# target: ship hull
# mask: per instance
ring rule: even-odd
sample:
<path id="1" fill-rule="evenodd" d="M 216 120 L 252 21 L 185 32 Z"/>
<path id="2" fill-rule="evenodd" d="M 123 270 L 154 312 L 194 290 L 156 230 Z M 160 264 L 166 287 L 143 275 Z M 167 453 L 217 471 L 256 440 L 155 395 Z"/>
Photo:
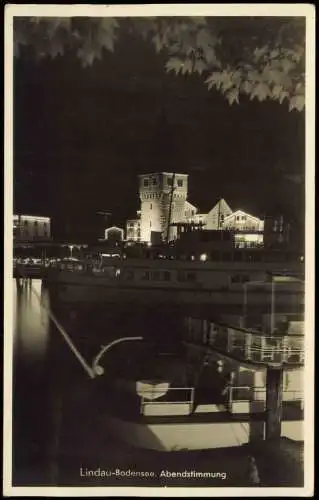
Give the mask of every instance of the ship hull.
<path id="1" fill-rule="evenodd" d="M 117 437 L 129 445 L 134 447 L 152 450 L 169 452 L 185 450 L 191 451 L 239 446 L 246 444 L 252 439 L 264 439 L 265 435 L 265 424 L 262 422 L 256 422 L 238 421 L 230 423 L 229 421 L 221 422 L 189 423 L 141 423 L 129 421 L 118 417 L 110 416 L 106 416 L 107 425 Z M 297 441 L 302 441 L 304 436 L 303 421 L 297 420 L 283 421 L 281 425 L 281 437 L 285 437 Z"/>

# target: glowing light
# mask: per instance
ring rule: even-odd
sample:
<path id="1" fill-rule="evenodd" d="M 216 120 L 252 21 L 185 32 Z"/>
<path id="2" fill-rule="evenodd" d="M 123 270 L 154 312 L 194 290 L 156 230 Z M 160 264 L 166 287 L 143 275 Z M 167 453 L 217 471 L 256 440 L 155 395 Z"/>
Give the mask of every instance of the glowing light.
<path id="1" fill-rule="evenodd" d="M 208 254 L 204 253 L 200 255 L 200 260 L 202 261 L 206 261 L 207 259 L 207 255 Z"/>
<path id="2" fill-rule="evenodd" d="M 20 216 L 21 218 L 21 220 L 25 220 L 36 221 L 50 222 L 50 218 L 49 217 L 37 216 L 23 215 L 19 216 L 15 215 L 13 216 L 14 220 L 18 220 Z"/>
<path id="3" fill-rule="evenodd" d="M 151 247 L 152 245 L 151 241 L 150 243 L 149 241 L 147 244 L 148 247 Z"/>
<path id="4" fill-rule="evenodd" d="M 304 256 L 301 256 L 300 259 L 301 262 L 304 262 Z"/>

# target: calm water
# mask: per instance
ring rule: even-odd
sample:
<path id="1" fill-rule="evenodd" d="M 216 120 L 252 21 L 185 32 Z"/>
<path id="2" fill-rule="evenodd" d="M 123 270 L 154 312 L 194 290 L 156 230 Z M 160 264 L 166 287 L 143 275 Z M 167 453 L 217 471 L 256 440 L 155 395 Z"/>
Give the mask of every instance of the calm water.
<path id="1" fill-rule="evenodd" d="M 225 470 L 228 474 L 227 481 L 211 479 L 209 484 L 217 486 L 247 485 L 248 458 L 242 447 L 230 452 L 212 451 L 162 455 L 158 453 L 131 449 L 113 438 L 106 426 L 96 397 L 104 397 L 103 393 L 97 391 L 97 379 L 91 380 L 67 345 L 29 285 L 17 289 L 15 282 L 13 286 L 15 308 L 13 392 L 14 396 L 13 429 L 13 483 L 18 486 L 37 485 L 92 485 L 105 486 L 119 483 L 104 479 L 87 479 L 80 477 L 80 467 L 93 468 L 121 467 L 128 469 L 133 465 L 141 470 L 152 470 L 167 466 L 172 470 L 194 469 L 195 464 L 198 471 Z M 43 301 L 50 306 L 81 352 L 90 364 L 103 343 L 118 337 L 139 335 L 168 339 L 179 338 L 181 318 L 177 311 L 169 311 L 131 308 L 119 309 L 106 304 L 99 308 L 87 307 L 82 305 L 69 307 L 54 302 L 47 290 L 42 287 L 40 280 L 33 280 L 32 286 L 41 296 Z M 120 483 L 147 486 L 145 480 L 129 479 Z M 163 480 L 153 481 L 152 485 L 163 484 Z"/>

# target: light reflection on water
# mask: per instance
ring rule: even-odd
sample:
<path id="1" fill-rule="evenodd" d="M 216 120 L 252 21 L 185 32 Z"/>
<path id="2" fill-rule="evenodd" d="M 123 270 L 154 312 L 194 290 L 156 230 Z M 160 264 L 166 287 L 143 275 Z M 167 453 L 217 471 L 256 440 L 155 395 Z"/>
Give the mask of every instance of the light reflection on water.
<path id="1" fill-rule="evenodd" d="M 96 380 L 91 380 L 67 345 L 51 320 L 45 308 L 41 307 L 41 303 L 48 306 L 68 333 L 81 353 L 90 364 L 100 350 L 100 346 L 110 340 L 125 335 L 133 335 L 158 332 L 162 338 L 167 330 L 176 331 L 173 314 L 162 311 L 157 312 L 146 309 L 126 308 L 125 310 L 104 305 L 103 309 L 74 304 L 70 307 L 57 302 L 42 285 L 40 280 L 33 280 L 18 288 L 13 281 L 14 324 L 13 397 L 13 481 L 15 485 L 55 484 L 60 474 L 67 470 L 64 464 L 65 456 L 71 456 L 69 467 L 75 469 L 82 456 L 101 454 L 104 461 L 120 452 L 118 443 L 112 444 L 112 440 L 102 418 L 102 427 L 99 432 L 96 427 L 96 419 L 101 419 L 96 401 Z M 40 302 L 36 294 L 42 298 Z"/>
<path id="2" fill-rule="evenodd" d="M 32 287 L 41 297 L 44 302 L 49 306 L 49 296 L 46 290 L 41 290 L 42 287 L 41 280 L 32 280 L 32 286 L 31 288 L 31 282 L 27 282 L 20 290 L 14 286 L 14 312 L 15 320 L 14 324 L 15 352 L 20 357 L 25 357 L 28 361 L 43 358 L 47 349 L 49 338 L 49 319 L 46 310 L 42 307 L 40 302 L 37 297 L 32 291 Z"/>

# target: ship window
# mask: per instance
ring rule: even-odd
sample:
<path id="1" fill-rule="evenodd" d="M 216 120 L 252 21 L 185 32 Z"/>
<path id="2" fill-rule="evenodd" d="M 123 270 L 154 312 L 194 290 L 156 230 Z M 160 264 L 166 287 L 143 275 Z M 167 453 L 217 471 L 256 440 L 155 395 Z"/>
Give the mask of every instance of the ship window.
<path id="1" fill-rule="evenodd" d="M 253 258 L 253 261 L 258 262 L 260 262 L 262 257 L 260 253 L 259 252 L 255 252 L 257 253 L 252 254 Z"/>
<path id="2" fill-rule="evenodd" d="M 196 281 L 196 274 L 193 272 L 188 272 L 186 275 L 187 282 L 188 281 Z"/>
<path id="3" fill-rule="evenodd" d="M 183 271 L 179 271 L 177 274 L 177 280 L 180 281 L 185 281 L 185 273 Z"/>
<path id="4" fill-rule="evenodd" d="M 241 261 L 243 260 L 243 256 L 242 252 L 235 252 L 234 255 L 234 261 Z"/>
<path id="5" fill-rule="evenodd" d="M 127 270 L 125 274 L 125 279 L 128 280 L 133 280 L 134 278 L 134 271 L 130 270 Z"/>
<path id="6" fill-rule="evenodd" d="M 244 283 L 250 281 L 249 276 L 247 275 L 237 274 L 239 275 L 232 275 L 231 278 L 231 283 Z"/>
<path id="7" fill-rule="evenodd" d="M 230 253 L 232 252 L 224 252 L 223 255 L 223 260 L 227 261 L 231 261 L 232 254 Z"/>
<path id="8" fill-rule="evenodd" d="M 211 260 L 214 261 L 219 261 L 220 259 L 220 252 L 216 251 L 212 251 L 211 254 Z"/>

